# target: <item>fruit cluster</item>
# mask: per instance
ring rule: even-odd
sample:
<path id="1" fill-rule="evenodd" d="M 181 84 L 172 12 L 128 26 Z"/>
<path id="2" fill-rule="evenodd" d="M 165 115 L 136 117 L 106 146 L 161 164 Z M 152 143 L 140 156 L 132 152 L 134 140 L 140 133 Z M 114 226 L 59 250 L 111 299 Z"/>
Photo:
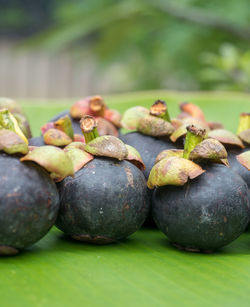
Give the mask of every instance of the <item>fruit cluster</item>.
<path id="1" fill-rule="evenodd" d="M 250 217 L 250 149 L 250 113 L 241 113 L 239 128 L 236 135 L 224 129 L 220 123 L 206 121 L 204 114 L 197 106 L 191 103 L 181 103 L 178 118 L 170 118 L 166 103 L 158 99 L 149 109 L 139 106 L 128 109 L 121 118 L 118 111 L 109 109 L 101 96 L 92 96 L 76 102 L 71 108 L 55 117 L 41 128 L 42 133 L 40 137 L 32 138 L 27 120 L 15 102 L 9 99 L 0 99 L 0 170 L 0 255 L 13 255 L 41 239 L 54 225 L 73 239 L 98 244 L 106 244 L 123 239 L 135 232 L 144 224 L 155 224 L 176 247 L 189 251 L 211 252 L 233 241 L 247 229 Z M 123 135 L 121 127 L 133 131 Z"/>

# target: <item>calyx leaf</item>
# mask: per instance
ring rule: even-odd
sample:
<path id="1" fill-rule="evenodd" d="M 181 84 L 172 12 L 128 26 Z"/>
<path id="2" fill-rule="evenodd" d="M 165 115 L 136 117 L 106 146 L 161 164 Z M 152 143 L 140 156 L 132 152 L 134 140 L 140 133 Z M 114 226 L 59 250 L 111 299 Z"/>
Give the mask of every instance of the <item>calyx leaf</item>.
<path id="1" fill-rule="evenodd" d="M 49 145 L 58 146 L 60 147 L 65 146 L 71 143 L 72 141 L 72 140 L 67 134 L 60 130 L 53 128 L 52 128 L 48 130 L 43 134 L 43 137 L 45 144 Z"/>
<path id="2" fill-rule="evenodd" d="M 58 119 L 54 124 L 55 129 L 57 129 L 65 133 L 66 134 L 73 140 L 74 136 L 74 133 L 71 120 L 68 115 L 67 115 Z"/>
<path id="3" fill-rule="evenodd" d="M 89 162 L 94 159 L 94 156 L 85 151 L 84 150 L 84 144 L 80 142 L 72 142 L 72 143 L 65 147 L 64 150 L 70 158 L 73 164 L 74 170 L 75 173 L 83 167 Z"/>
<path id="4" fill-rule="evenodd" d="M 196 105 L 192 103 L 186 102 L 184 102 L 180 104 L 180 107 L 181 111 L 186 113 L 193 117 L 200 119 L 200 120 L 206 122 L 204 114 L 200 108 Z"/>
<path id="5" fill-rule="evenodd" d="M 167 136 L 171 135 L 174 131 L 174 127 L 168 122 L 163 119 L 150 115 L 146 115 L 148 116 L 143 117 L 138 121 L 137 130 L 142 133 L 147 135 L 154 136 Z"/>
<path id="6" fill-rule="evenodd" d="M 73 164 L 68 154 L 61 149 L 54 146 L 42 146 L 35 148 L 26 155 L 20 159 L 22 162 L 27 161 L 32 161 L 38 164 L 44 168 L 50 173 L 50 177 L 57 182 L 62 181 L 65 177 L 69 176 L 74 177 L 74 169 Z"/>
<path id="7" fill-rule="evenodd" d="M 128 151 L 124 143 L 116 137 L 109 135 L 105 135 L 107 136 L 101 136 L 96 138 L 85 145 L 85 151 L 86 151 L 91 154 L 98 156 L 102 156 L 106 157 L 115 158 L 119 160 L 125 160 L 128 154 Z"/>
<path id="8" fill-rule="evenodd" d="M 135 106 L 137 107 L 134 107 L 127 109 L 123 115 L 121 123 L 122 123 L 122 127 L 129 130 L 137 130 L 137 128 L 139 120 L 149 114 L 149 110 L 145 108 L 140 106 Z"/>
<path id="9" fill-rule="evenodd" d="M 126 148 L 127 148 L 128 154 L 126 158 L 126 160 L 130 161 L 133 164 L 138 167 L 142 171 L 146 169 L 146 168 L 141 157 L 140 153 L 133 147 L 129 145 L 125 144 Z"/>
<path id="10" fill-rule="evenodd" d="M 168 150 L 164 150 L 157 155 L 156 159 L 154 164 L 156 164 L 160 161 L 166 158 L 175 157 L 181 157 L 182 159 L 184 150 L 174 149 L 166 149 Z"/>
<path id="11" fill-rule="evenodd" d="M 223 144 L 227 146 L 236 146 L 242 148 L 244 148 L 244 146 L 241 140 L 235 134 L 230 131 L 223 129 L 216 129 L 208 132 L 208 137 L 215 139 L 219 141 Z"/>
<path id="12" fill-rule="evenodd" d="M 185 124 L 181 126 L 174 131 L 170 137 L 170 139 L 172 142 L 176 142 L 179 138 L 184 137 L 187 133 L 186 124 Z"/>
<path id="13" fill-rule="evenodd" d="M 154 165 L 150 173 L 147 185 L 149 189 L 153 189 L 155 187 L 170 185 L 181 186 L 185 184 L 189 179 L 193 179 L 205 172 L 200 166 L 193 162 L 189 160 L 183 158 L 175 157 L 169 157 L 171 158 L 166 158 L 160 161 Z"/>
<path id="14" fill-rule="evenodd" d="M 237 159 L 239 163 L 243 165 L 245 167 L 250 171 L 250 150 L 245 152 L 244 152 L 241 154 L 236 156 Z"/>
<path id="15" fill-rule="evenodd" d="M 8 109 L 1 109 L 0 112 L 0 129 L 7 129 L 14 132 L 27 144 L 28 144 L 28 140 L 27 139 L 18 125 L 17 121 L 15 118 Z"/>
<path id="16" fill-rule="evenodd" d="M 4 129 L 0 129 L 0 151 L 3 151 L 7 153 L 8 154 L 14 154 L 18 153 L 25 154 L 29 151 L 27 143 L 17 134 L 14 132 L 10 130 Z"/>
<path id="17" fill-rule="evenodd" d="M 241 131 L 238 135 L 238 136 L 245 144 L 250 145 L 250 129 L 246 129 L 248 130 Z"/>
<path id="18" fill-rule="evenodd" d="M 222 163 L 228 166 L 227 157 L 227 152 L 224 146 L 217 140 L 215 139 L 209 138 L 204 140 L 193 149 L 190 154 L 189 158 L 192 160 L 210 160 L 217 163 Z"/>

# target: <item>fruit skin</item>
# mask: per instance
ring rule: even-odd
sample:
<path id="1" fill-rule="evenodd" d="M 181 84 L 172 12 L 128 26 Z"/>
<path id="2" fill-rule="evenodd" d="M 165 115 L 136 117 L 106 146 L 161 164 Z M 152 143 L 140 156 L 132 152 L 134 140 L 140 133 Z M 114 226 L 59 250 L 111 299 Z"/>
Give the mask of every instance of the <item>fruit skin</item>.
<path id="1" fill-rule="evenodd" d="M 137 132 L 131 132 L 120 136 L 120 139 L 125 143 L 132 146 L 138 150 L 146 167 L 145 171 L 143 171 L 145 178 L 148 179 L 151 170 L 155 162 L 157 155 L 162 151 L 166 149 L 171 149 L 176 148 L 174 144 L 167 139 L 162 138 L 158 138 L 150 136 Z M 155 228 L 155 224 L 152 218 L 151 205 L 152 191 L 148 189 L 148 197 L 150 209 L 149 214 L 145 222 L 145 226 Z"/>
<path id="2" fill-rule="evenodd" d="M 247 184 L 248 186 L 249 189 L 250 187 L 250 171 L 249 171 L 242 165 L 239 162 L 236 158 L 236 155 L 238 155 L 248 150 L 250 150 L 249 146 L 248 148 L 243 149 L 233 150 L 228 151 L 228 159 L 230 166 L 232 169 L 233 170 L 240 175 Z M 250 199 L 249 200 L 250 202 Z"/>
<path id="3" fill-rule="evenodd" d="M 166 149 L 171 149 L 176 148 L 174 144 L 167 139 L 162 138 L 158 138 L 142 134 L 138 132 L 133 132 L 120 136 L 120 139 L 125 143 L 132 146 L 138 150 L 146 167 L 144 174 L 146 178 L 147 179 L 156 159 L 157 155 L 162 151 Z"/>
<path id="4" fill-rule="evenodd" d="M 49 230 L 54 224 L 59 208 L 59 195 L 55 184 L 50 177 L 47 171 L 38 165 L 32 162 L 20 162 L 19 157 L 9 156 L 4 154 L 0 154 L 0 167 L 1 171 L 0 176 L 1 185 L 0 190 L 0 255 L 5 253 L 6 247 L 10 247 L 15 249 L 17 251 L 31 245 L 41 239 Z"/>
<path id="5" fill-rule="evenodd" d="M 37 136 L 39 137 L 34 137 L 30 139 L 29 140 L 29 145 L 32 146 L 36 146 L 38 147 L 46 145 L 44 142 L 43 137 L 44 136 Z"/>
<path id="6" fill-rule="evenodd" d="M 148 204 L 146 182 L 143 173 L 135 166 L 126 160 L 122 161 L 115 160 L 110 158 L 96 157 L 75 174 L 75 178 L 68 177 L 58 184 L 61 203 L 56 225 L 62 231 L 76 239 L 99 244 L 105 244 L 122 239 L 130 235 L 140 228 L 146 218 L 149 209 Z"/>
<path id="7" fill-rule="evenodd" d="M 171 186 L 156 188 L 153 194 L 153 217 L 159 229 L 168 237 L 171 242 L 184 249 L 194 251 L 212 251 L 230 243 L 238 237 L 247 227 L 249 220 L 248 197 L 248 187 L 241 177 L 225 166 L 216 164 L 209 166 L 204 166 L 206 172 L 200 176 L 184 185 L 183 187 Z"/>

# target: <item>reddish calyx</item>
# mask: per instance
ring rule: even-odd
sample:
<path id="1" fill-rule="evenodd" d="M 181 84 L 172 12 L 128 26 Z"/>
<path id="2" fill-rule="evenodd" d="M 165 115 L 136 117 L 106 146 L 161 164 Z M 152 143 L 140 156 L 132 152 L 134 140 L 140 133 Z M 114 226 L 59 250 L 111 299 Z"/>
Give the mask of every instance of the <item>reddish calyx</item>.
<path id="1" fill-rule="evenodd" d="M 109 130 L 115 129 L 116 131 L 114 135 L 118 133 L 116 129 L 121 127 L 121 116 L 119 112 L 115 110 L 109 109 L 101 96 L 91 96 L 77 102 L 71 106 L 70 113 L 73 119 L 81 119 L 83 116 L 88 115 L 92 116 L 96 118 L 101 118 L 107 121 L 110 127 L 111 124 L 114 127 Z"/>

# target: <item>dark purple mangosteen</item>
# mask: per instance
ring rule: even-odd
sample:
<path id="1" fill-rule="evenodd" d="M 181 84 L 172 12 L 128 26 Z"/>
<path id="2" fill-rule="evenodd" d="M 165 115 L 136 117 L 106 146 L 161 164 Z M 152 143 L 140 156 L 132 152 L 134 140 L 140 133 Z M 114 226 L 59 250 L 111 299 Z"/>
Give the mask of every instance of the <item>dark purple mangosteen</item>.
<path id="1" fill-rule="evenodd" d="M 40 166 L 32 162 L 21 162 L 19 156 L 10 156 L 6 154 L 0 154 L 1 183 L 0 194 L 0 255 L 9 255 L 18 253 L 18 251 L 27 247 L 33 244 L 45 236 L 50 229 L 54 224 L 59 208 L 59 195 L 55 184 L 46 170 Z"/>
<path id="2" fill-rule="evenodd" d="M 223 129 L 219 129 L 209 132 L 209 136 L 214 138 L 220 141 L 226 148 L 228 152 L 228 160 L 231 168 L 241 176 L 247 184 L 250 189 L 250 172 L 238 161 L 237 156 L 245 152 L 250 150 L 250 113 L 241 113 L 238 127 L 237 136 L 231 132 Z"/>
<path id="3" fill-rule="evenodd" d="M 206 139 L 202 141 L 202 135 L 201 130 L 191 129 L 188 127 L 184 151 L 182 157 L 173 156 L 164 158 L 155 164 L 150 174 L 148 182 L 149 188 L 155 188 L 152 199 L 153 205 L 153 217 L 158 227 L 169 239 L 176 247 L 189 251 L 195 251 L 210 252 L 229 244 L 244 232 L 249 222 L 248 193 L 248 187 L 241 177 L 225 165 L 213 164 L 216 162 L 220 162 L 227 164 L 226 159 L 227 154 L 225 148 L 217 140 L 211 139 Z M 202 162 L 203 169 L 197 164 L 190 160 Z"/>
<path id="4" fill-rule="evenodd" d="M 55 147 L 47 146 L 38 148 L 37 150 L 29 151 L 27 140 L 8 110 L 1 110 L 0 115 L 0 167 L 1 171 L 0 176 L 1 185 L 0 190 L 0 255 L 12 255 L 17 254 L 20 250 L 33 244 L 42 238 L 54 224 L 59 208 L 59 197 L 57 188 L 52 178 L 61 180 L 68 175 L 72 175 L 73 167 L 71 160 L 65 152 Z M 62 174 L 59 172 L 65 162 L 71 164 L 72 172 L 68 172 L 63 170 Z M 57 174 L 60 175 L 58 179 Z"/>
<path id="5" fill-rule="evenodd" d="M 66 234 L 77 240 L 100 244 L 107 244 L 127 237 L 139 229 L 144 222 L 148 213 L 149 205 L 146 182 L 145 178 L 141 170 L 130 162 L 134 162 L 137 165 L 142 165 L 138 152 L 134 149 L 126 145 L 116 137 L 112 136 L 98 136 L 96 121 L 93 117 L 85 116 L 81 121 L 81 126 L 87 143 L 81 153 L 86 164 L 80 162 L 75 169 L 76 173 L 74 178 L 66 178 L 58 185 L 60 197 L 60 208 L 58 217 L 55 225 Z M 69 152 L 75 145 L 72 143 L 64 149 Z M 76 158 L 76 152 L 71 154 Z"/>

